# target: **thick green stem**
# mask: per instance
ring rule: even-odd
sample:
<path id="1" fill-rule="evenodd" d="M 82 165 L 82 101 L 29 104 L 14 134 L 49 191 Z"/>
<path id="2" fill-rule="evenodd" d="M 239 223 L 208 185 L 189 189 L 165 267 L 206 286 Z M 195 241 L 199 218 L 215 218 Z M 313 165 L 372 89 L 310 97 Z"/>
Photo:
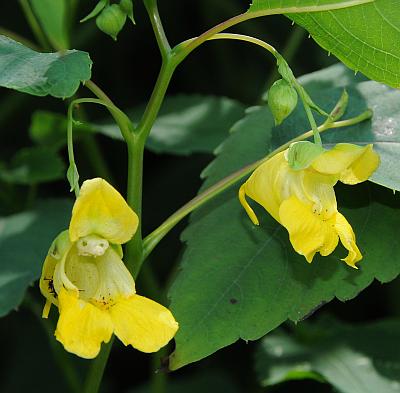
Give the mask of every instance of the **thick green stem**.
<path id="1" fill-rule="evenodd" d="M 142 214 L 142 188 L 143 166 L 144 144 L 144 139 L 135 135 L 128 145 L 128 168 L 127 191 L 127 201 L 130 207 L 135 211 L 139 218 L 139 226 L 133 238 L 126 246 L 126 253 L 125 262 L 132 275 L 136 278 L 140 270 L 142 263 L 142 234 L 141 230 Z"/>
<path id="2" fill-rule="evenodd" d="M 155 230 L 144 239 L 143 244 L 143 257 L 146 258 L 167 233 L 187 215 L 227 189 L 256 169 L 259 165 L 272 157 L 276 154 L 287 149 L 292 143 L 304 140 L 313 135 L 313 131 L 311 130 L 293 139 L 276 149 L 265 157 L 243 168 L 220 181 L 190 201 L 172 215 Z M 319 132 L 323 132 L 329 129 L 345 127 L 357 124 L 372 117 L 372 110 L 367 110 L 358 116 L 346 120 L 334 122 L 326 122 L 318 127 Z"/>

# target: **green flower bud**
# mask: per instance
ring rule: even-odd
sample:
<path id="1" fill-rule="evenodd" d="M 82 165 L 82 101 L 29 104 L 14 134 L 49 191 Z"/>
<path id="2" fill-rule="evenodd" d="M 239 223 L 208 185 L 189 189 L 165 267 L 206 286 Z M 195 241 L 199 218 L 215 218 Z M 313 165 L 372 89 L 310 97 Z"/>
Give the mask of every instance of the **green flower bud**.
<path id="1" fill-rule="evenodd" d="M 103 9 L 103 10 L 100 14 L 96 19 L 96 23 L 98 28 L 105 33 L 111 36 L 115 40 L 117 39 L 117 35 L 122 29 L 126 21 L 126 17 L 127 17 L 126 13 L 122 10 L 118 4 L 113 4 Z"/>
<path id="2" fill-rule="evenodd" d="M 282 121 L 286 119 L 296 107 L 298 98 L 296 90 L 284 79 L 280 79 L 273 84 L 270 89 L 268 93 L 268 104 L 271 111 L 274 117 L 276 126 L 282 123 Z"/>
<path id="3" fill-rule="evenodd" d="M 302 170 L 308 168 L 315 159 L 326 150 L 321 146 L 308 141 L 301 141 L 291 144 L 286 154 L 286 158 L 290 167 L 295 170 Z"/>
<path id="4" fill-rule="evenodd" d="M 119 4 L 121 9 L 125 12 L 128 17 L 132 22 L 134 25 L 135 23 L 133 9 L 133 4 L 132 0 L 121 0 Z"/>

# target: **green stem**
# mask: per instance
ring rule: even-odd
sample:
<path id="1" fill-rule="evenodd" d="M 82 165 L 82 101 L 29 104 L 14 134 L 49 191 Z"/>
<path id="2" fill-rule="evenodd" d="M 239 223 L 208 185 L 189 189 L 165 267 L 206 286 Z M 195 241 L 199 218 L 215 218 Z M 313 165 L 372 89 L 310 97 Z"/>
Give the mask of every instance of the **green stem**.
<path id="1" fill-rule="evenodd" d="M 299 48 L 302 41 L 307 34 L 306 30 L 301 27 L 296 25 L 291 33 L 289 38 L 286 43 L 284 48 L 281 53 L 288 63 L 291 63 Z M 279 78 L 279 74 L 276 68 L 274 68 L 266 83 L 263 91 L 267 91 L 268 88 L 272 85 L 275 80 Z M 264 101 L 267 99 L 263 97 Z"/>
<path id="2" fill-rule="evenodd" d="M 158 9 L 157 0 L 144 0 L 144 3 L 152 25 L 153 29 L 158 45 L 162 58 L 165 59 L 170 55 L 171 49 L 162 24 Z"/>
<path id="3" fill-rule="evenodd" d="M 172 215 L 155 230 L 144 239 L 143 244 L 143 256 L 146 258 L 167 233 L 179 222 L 190 213 L 221 193 L 241 179 L 249 174 L 261 164 L 280 152 L 286 150 L 292 143 L 304 140 L 313 135 L 313 131 L 311 130 L 293 139 L 276 149 L 265 157 L 243 168 L 223 179 L 190 201 Z M 346 127 L 359 123 L 372 117 L 372 111 L 368 110 L 353 118 L 341 121 L 333 122 L 326 122 L 318 127 L 319 132 L 323 132 L 329 129 Z"/>
<path id="4" fill-rule="evenodd" d="M 373 2 L 375 0 L 350 0 L 346 2 L 312 6 L 303 6 L 285 7 L 269 9 L 265 9 L 257 11 L 249 11 L 231 18 L 213 27 L 197 37 L 183 42 L 174 48 L 173 50 L 182 60 L 191 52 L 214 35 L 242 22 L 252 19 L 265 16 L 283 14 L 304 13 L 326 11 L 340 9 Z"/>
<path id="5" fill-rule="evenodd" d="M 114 339 L 114 337 L 112 337 L 109 343 L 105 344 L 102 348 L 99 355 L 93 360 L 84 384 L 83 393 L 97 393 L 99 390 L 104 372 L 106 366 L 108 361 Z"/>
<path id="6" fill-rule="evenodd" d="M 19 0 L 20 5 L 27 21 L 31 28 L 34 35 L 36 39 L 40 45 L 44 50 L 49 50 L 51 49 L 46 37 L 43 32 L 40 26 L 28 0 Z"/>
<path id="7" fill-rule="evenodd" d="M 102 105 L 106 106 L 118 126 L 125 141 L 128 143 L 134 130 L 133 124 L 127 115 L 115 105 L 111 99 L 107 96 L 101 88 L 96 85 L 93 81 L 90 80 L 85 83 L 85 85 L 88 89 L 102 101 Z"/>
<path id="8" fill-rule="evenodd" d="M 144 144 L 144 138 L 141 138 L 135 135 L 131 142 L 128 145 L 128 170 L 127 193 L 127 201 L 130 207 L 135 211 L 139 218 L 139 226 L 133 238 L 126 246 L 126 253 L 125 262 L 129 270 L 135 279 L 139 272 L 143 261 L 142 254 L 142 233 L 141 229 L 142 217 L 142 186 L 143 166 Z"/>

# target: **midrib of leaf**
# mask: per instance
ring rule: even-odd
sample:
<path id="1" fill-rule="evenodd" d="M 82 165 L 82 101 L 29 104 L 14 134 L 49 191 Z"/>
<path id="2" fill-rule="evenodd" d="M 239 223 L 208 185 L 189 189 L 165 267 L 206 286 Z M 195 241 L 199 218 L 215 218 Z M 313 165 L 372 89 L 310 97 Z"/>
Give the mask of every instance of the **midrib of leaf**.
<path id="1" fill-rule="evenodd" d="M 248 14 L 252 14 L 252 17 L 266 16 L 269 15 L 280 14 L 303 13 L 307 13 L 337 10 L 365 4 L 372 2 L 376 0 L 350 0 L 345 2 L 339 3 L 335 2 L 328 4 L 323 5 L 303 6 L 294 6 L 275 8 L 266 8 L 260 9 L 261 7 L 257 5 L 252 4 L 247 12 Z M 253 8 L 255 9 L 253 12 Z"/>

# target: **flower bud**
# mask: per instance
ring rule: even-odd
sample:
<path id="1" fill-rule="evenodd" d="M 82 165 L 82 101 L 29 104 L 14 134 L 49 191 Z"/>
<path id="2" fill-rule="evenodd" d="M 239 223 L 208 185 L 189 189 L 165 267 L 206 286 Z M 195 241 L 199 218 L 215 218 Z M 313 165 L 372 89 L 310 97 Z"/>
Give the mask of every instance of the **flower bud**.
<path id="1" fill-rule="evenodd" d="M 296 90 L 284 79 L 280 79 L 273 84 L 270 89 L 268 93 L 268 104 L 271 111 L 274 117 L 276 126 L 282 123 L 282 121 L 286 119 L 296 107 L 298 98 Z"/>
<path id="2" fill-rule="evenodd" d="M 126 21 L 126 17 L 127 17 L 126 13 L 122 10 L 118 4 L 113 4 L 103 9 L 103 10 L 100 14 L 96 19 L 96 23 L 98 28 L 105 33 L 111 36 L 115 40 L 117 39 L 117 35 L 122 29 Z"/>
<path id="3" fill-rule="evenodd" d="M 124 11 L 133 24 L 135 24 L 133 9 L 133 4 L 132 0 L 121 0 L 119 4 L 120 7 L 122 11 Z"/>

